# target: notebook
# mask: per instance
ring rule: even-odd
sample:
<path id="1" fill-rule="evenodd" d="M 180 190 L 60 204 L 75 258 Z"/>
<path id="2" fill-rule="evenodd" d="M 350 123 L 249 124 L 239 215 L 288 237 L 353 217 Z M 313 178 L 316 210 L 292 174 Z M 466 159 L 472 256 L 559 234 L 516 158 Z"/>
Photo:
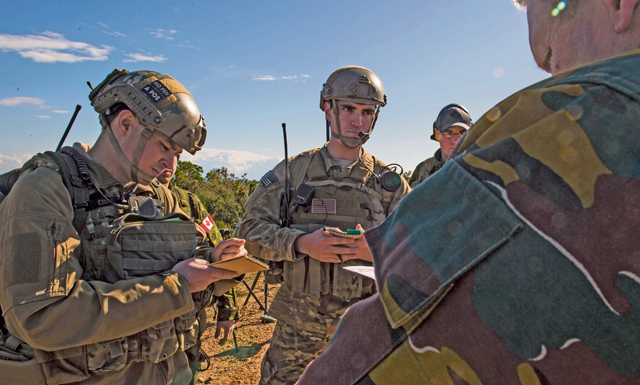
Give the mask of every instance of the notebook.
<path id="1" fill-rule="evenodd" d="M 269 265 L 258 259 L 252 256 L 247 255 L 245 256 L 240 256 L 213 263 L 207 264 L 209 266 L 225 270 L 232 271 L 242 274 L 251 273 L 260 271 L 269 270 Z"/>

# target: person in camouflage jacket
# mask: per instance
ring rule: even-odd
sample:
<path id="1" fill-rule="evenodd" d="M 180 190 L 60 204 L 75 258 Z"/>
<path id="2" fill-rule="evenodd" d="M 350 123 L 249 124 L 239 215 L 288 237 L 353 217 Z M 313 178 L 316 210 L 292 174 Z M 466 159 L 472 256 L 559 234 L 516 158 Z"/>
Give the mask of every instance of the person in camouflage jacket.
<path id="1" fill-rule="evenodd" d="M 453 159 L 406 198 L 390 218 L 366 235 L 373 256 L 379 294 L 352 306 L 342 319 L 338 332 L 326 352 L 310 365 L 298 384 L 394 384 L 525 384 L 636 384 L 640 382 L 640 238 L 636 235 L 640 222 L 640 90 L 640 28 L 640 11 L 637 1 L 562 1 L 530 0 L 526 3 L 531 47 L 538 65 L 555 75 L 512 95 L 487 112 L 467 135 Z"/>
<path id="2" fill-rule="evenodd" d="M 30 384 L 187 384 L 192 378 L 186 351 L 195 345 L 198 334 L 207 324 L 199 324 L 196 314 L 204 305 L 203 294 L 213 281 L 228 290 L 225 282 L 237 274 L 207 266 L 209 262 L 246 254 L 242 240 L 227 240 L 214 249 L 206 242 L 206 233 L 193 224 L 175 205 L 164 207 L 169 217 L 163 217 L 155 200 L 133 194 L 122 186 L 135 182 L 146 185 L 183 150 L 195 154 L 205 142 L 206 130 L 202 117 L 190 93 L 178 82 L 169 76 L 150 71 L 129 72 L 116 69 L 92 91 L 89 97 L 104 129 L 93 147 L 75 145 L 55 153 L 38 154 L 23 166 L 21 174 L 0 206 L 0 238 L 4 245 L 0 250 L 0 303 L 6 323 L 0 327 L 0 350 L 18 353 L 30 350 L 36 355 L 29 360 L 0 360 L 0 384 L 23 385 Z"/>
<path id="3" fill-rule="evenodd" d="M 390 171 L 382 161 L 364 151 L 362 145 L 373 129 L 380 106 L 386 105 L 386 96 L 380 80 L 373 72 L 365 68 L 350 66 L 335 71 L 324 84 L 320 106 L 331 129 L 331 139 L 324 147 L 306 151 L 289 160 L 289 174 L 284 161 L 266 174 L 245 205 L 246 212 L 241 223 L 240 236 L 247 240 L 247 249 L 253 256 L 283 264 L 283 281 L 269 310 L 270 314 L 278 320 L 270 346 L 263 359 L 260 384 L 294 384 L 309 362 L 322 353 L 335 331 L 340 318 L 350 305 L 374 293 L 373 280 L 343 269 L 351 265 L 370 265 L 364 239 L 341 238 L 324 231 L 323 226 L 345 229 L 369 229 L 382 222 L 397 206 L 410 189 L 406 181 L 397 174 L 387 174 L 396 185 L 391 186 L 383 185 L 381 175 Z M 283 194 L 298 195 L 295 191 L 308 191 L 313 187 L 314 194 L 307 202 L 293 203 L 286 207 L 288 218 L 281 217 Z"/>

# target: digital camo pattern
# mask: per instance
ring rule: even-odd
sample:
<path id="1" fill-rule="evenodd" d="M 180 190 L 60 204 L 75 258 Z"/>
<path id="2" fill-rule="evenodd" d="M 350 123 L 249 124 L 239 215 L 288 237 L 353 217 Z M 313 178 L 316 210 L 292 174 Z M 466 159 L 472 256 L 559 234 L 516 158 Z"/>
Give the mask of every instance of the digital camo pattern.
<path id="1" fill-rule="evenodd" d="M 310 361 L 322 353 L 333 335 L 339 320 L 351 303 L 371 294 L 372 282 L 364 282 L 353 274 L 341 269 L 339 265 L 329 264 L 325 270 L 306 267 L 303 275 L 287 275 L 289 261 L 309 257 L 296 254 L 292 244 L 299 235 L 318 229 L 324 225 L 354 228 L 359 222 L 366 230 L 382 222 L 387 215 L 396 208 L 400 201 L 410 190 L 406 181 L 396 192 L 390 192 L 386 211 L 378 200 L 373 207 L 375 198 L 361 191 L 337 189 L 334 185 L 316 186 L 315 197 L 325 197 L 328 190 L 337 201 L 337 215 L 316 214 L 299 209 L 294 213 L 291 228 L 281 228 L 279 222 L 280 200 L 284 189 L 285 169 L 283 162 L 274 168 L 270 184 L 260 183 L 245 205 L 246 211 L 240 229 L 240 236 L 247 240 L 246 247 L 250 254 L 267 260 L 285 261 L 285 277 L 268 313 L 279 321 L 262 364 L 260 384 L 294 384 Z M 343 170 L 339 164 L 333 160 L 326 147 L 307 151 L 290 160 L 290 174 L 287 179 L 291 184 L 291 194 L 304 178 L 308 184 L 330 179 L 344 183 L 359 183 L 370 186 L 373 193 L 383 195 L 387 194 L 371 177 L 371 168 L 379 174 L 384 167 L 382 162 L 363 151 L 360 161 Z M 313 295 L 293 291 L 297 283 L 308 278 L 321 284 L 327 290 Z M 363 261 L 351 261 L 346 263 L 368 264 Z M 362 205 L 371 207 L 369 213 Z M 305 167 L 305 158 L 309 160 Z M 365 219 L 370 214 L 371 220 Z"/>
<path id="2" fill-rule="evenodd" d="M 308 365 L 324 351 L 335 332 L 340 320 L 347 308 L 344 304 L 331 301 L 328 305 L 326 311 L 321 314 L 317 311 L 321 306 L 320 301 L 312 296 L 303 294 L 296 296 L 283 285 L 279 290 L 270 309 L 270 314 L 279 314 L 279 319 L 270 342 L 270 346 L 262 362 L 261 373 L 261 384 L 280 385 L 291 385 L 295 384 Z"/>
<path id="3" fill-rule="evenodd" d="M 387 222 L 366 235 L 373 252 L 380 294 L 350 307 L 327 351 L 308 368 L 299 384 L 557 384 L 632 384 L 640 381 L 640 241 L 636 234 L 640 221 L 640 132 L 635 129 L 640 118 L 640 50 L 622 56 L 565 72 L 513 95 L 488 112 L 469 133 L 457 157 L 406 198 Z M 437 226 L 425 218 L 440 218 Z M 430 204 L 435 198 L 442 207 Z"/>
<path id="4" fill-rule="evenodd" d="M 177 196 L 179 206 L 188 216 L 193 218 L 196 223 L 200 224 L 209 218 L 209 214 L 204 206 L 196 195 L 190 192 L 175 186 L 170 186 L 171 191 Z M 223 238 L 214 220 L 210 220 L 209 223 L 210 230 L 208 233 L 208 240 L 212 247 L 217 246 L 223 239 Z"/>

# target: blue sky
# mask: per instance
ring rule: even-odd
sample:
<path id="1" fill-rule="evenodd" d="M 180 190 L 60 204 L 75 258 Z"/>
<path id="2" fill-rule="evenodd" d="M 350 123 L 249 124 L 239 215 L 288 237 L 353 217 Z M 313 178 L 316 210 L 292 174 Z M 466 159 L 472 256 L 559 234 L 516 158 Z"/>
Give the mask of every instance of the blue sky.
<path id="1" fill-rule="evenodd" d="M 389 100 L 365 149 L 387 163 L 400 163 L 407 172 L 432 155 L 439 145 L 429 140 L 432 124 L 440 108 L 454 101 L 467 107 L 475 120 L 506 96 L 549 75 L 537 68 L 528 48 L 526 16 L 507 0 L 389 1 L 182 1 L 14 1 L 0 0 L 0 171 L 10 170 L 28 159 L 34 153 L 55 149 L 77 103 L 83 107 L 67 140 L 93 144 L 100 131 L 97 115 L 89 105 L 87 80 L 96 85 L 115 68 L 147 69 L 170 74 L 190 89 L 205 118 L 208 130 L 206 149 L 194 157 L 183 157 L 203 166 L 206 171 L 223 165 L 238 175 L 246 172 L 250 178 L 258 178 L 283 158 L 281 122 L 287 122 L 290 155 L 321 145 L 325 139 L 323 114 L 319 108 L 319 93 L 325 80 L 336 69 L 347 64 L 371 68 L 382 80 Z"/>

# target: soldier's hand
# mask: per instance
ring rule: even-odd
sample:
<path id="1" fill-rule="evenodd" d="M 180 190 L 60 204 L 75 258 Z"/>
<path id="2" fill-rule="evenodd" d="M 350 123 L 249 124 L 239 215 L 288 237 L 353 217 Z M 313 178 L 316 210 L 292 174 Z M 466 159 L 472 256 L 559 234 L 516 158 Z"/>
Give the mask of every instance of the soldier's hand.
<path id="1" fill-rule="evenodd" d="M 215 262 L 238 256 L 243 256 L 248 254 L 244 247 L 245 240 L 243 239 L 232 238 L 221 242 L 216 247 L 212 256 L 213 262 Z"/>
<path id="2" fill-rule="evenodd" d="M 355 240 L 355 245 L 358 249 L 358 253 L 356 254 L 355 259 L 358 259 L 366 261 L 372 262 L 372 255 L 370 249 L 366 240 L 364 236 L 363 236 Z M 356 227 L 357 230 L 361 230 L 364 234 L 364 230 L 359 223 Z"/>
<path id="3" fill-rule="evenodd" d="M 217 323 L 216 330 L 214 338 L 219 338 L 222 331 L 222 339 L 218 341 L 220 345 L 223 345 L 231 338 L 233 330 L 235 329 L 235 324 L 231 319 L 226 321 L 218 321 Z"/>
<path id="4" fill-rule="evenodd" d="M 299 236 L 294 243 L 294 247 L 297 252 L 308 255 L 312 258 L 316 259 L 322 262 L 339 263 L 348 260 L 357 258 L 360 251 L 354 239 L 334 236 L 328 232 L 320 229 L 312 233 Z"/>
<path id="5" fill-rule="evenodd" d="M 239 275 L 235 272 L 219 269 L 208 266 L 208 262 L 204 260 L 196 258 L 191 258 L 178 263 L 171 269 L 184 277 L 187 281 L 189 285 L 191 294 L 205 289 L 210 283 L 224 279 L 231 279 Z"/>

